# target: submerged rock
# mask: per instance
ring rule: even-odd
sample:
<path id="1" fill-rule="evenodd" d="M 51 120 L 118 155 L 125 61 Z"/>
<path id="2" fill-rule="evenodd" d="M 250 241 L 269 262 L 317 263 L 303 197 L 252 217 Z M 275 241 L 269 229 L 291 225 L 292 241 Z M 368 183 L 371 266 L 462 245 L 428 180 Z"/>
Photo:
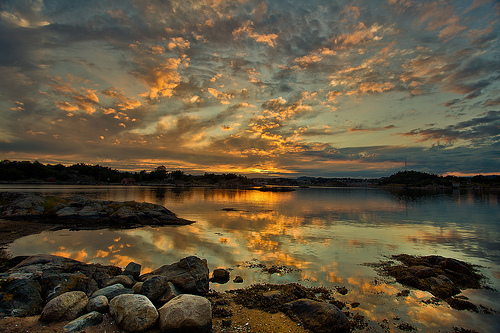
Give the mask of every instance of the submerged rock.
<path id="1" fill-rule="evenodd" d="M 230 273 L 228 270 L 220 268 L 216 269 L 215 269 L 212 274 L 212 278 L 209 280 L 212 282 L 223 284 L 227 283 L 230 279 Z"/>

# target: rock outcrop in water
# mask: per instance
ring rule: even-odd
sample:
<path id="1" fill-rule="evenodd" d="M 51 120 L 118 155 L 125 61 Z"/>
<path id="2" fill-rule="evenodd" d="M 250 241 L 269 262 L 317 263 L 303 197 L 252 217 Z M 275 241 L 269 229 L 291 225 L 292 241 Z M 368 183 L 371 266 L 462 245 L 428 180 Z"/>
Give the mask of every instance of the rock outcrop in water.
<path id="1" fill-rule="evenodd" d="M 394 278 L 403 285 L 426 291 L 438 298 L 444 300 L 452 307 L 460 310 L 465 309 L 474 311 L 478 311 L 477 306 L 468 301 L 453 296 L 460 294 L 463 289 L 478 289 L 482 288 L 481 283 L 484 277 L 478 273 L 476 266 L 467 263 L 456 259 L 443 257 L 438 255 L 422 256 L 414 256 L 406 254 L 392 255 L 391 258 L 402 263 L 397 265 L 394 261 L 389 261 L 371 265 L 376 267 L 383 274 L 388 275 Z"/>
<path id="2" fill-rule="evenodd" d="M 40 194 L 19 192 L 5 192 L 0 194 L 0 218 L 14 220 L 34 220 L 42 222 L 56 222 L 68 227 L 82 229 L 115 228 L 132 228 L 147 225 L 161 226 L 166 225 L 186 225 L 194 222 L 177 217 L 174 213 L 162 206 L 149 203 L 141 203 L 133 201 L 122 202 L 94 200 L 81 196 L 62 197 L 56 196 L 45 196 Z"/>

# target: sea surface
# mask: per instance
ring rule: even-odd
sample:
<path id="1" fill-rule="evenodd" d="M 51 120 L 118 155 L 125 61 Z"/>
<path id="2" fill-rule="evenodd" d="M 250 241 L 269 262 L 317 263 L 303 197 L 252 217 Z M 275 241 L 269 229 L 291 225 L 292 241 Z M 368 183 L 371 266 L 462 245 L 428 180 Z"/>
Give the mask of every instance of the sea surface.
<path id="1" fill-rule="evenodd" d="M 453 310 L 446 303 L 428 304 L 422 302 L 433 297 L 429 293 L 412 289 L 408 297 L 395 296 L 406 288 L 390 279 L 379 276 L 373 268 L 365 264 L 388 260 L 391 255 L 405 253 L 415 255 L 440 255 L 457 259 L 481 266 L 479 271 L 487 277 L 485 284 L 500 291 L 500 198 L 498 194 L 474 190 L 442 192 L 397 192 L 368 188 L 299 188 L 291 192 L 263 192 L 255 190 L 239 190 L 200 188 L 177 188 L 146 186 L 70 186 L 0 185 L 0 191 L 30 191 L 63 196 L 82 195 L 95 199 L 105 200 L 150 202 L 164 206 L 183 218 L 196 222 L 187 226 L 146 227 L 137 229 L 77 231 L 63 230 L 32 235 L 16 240 L 8 249 L 14 256 L 44 253 L 65 256 L 89 263 L 112 264 L 123 267 L 132 261 L 142 264 L 143 273 L 193 254 L 207 260 L 210 270 L 221 267 L 231 269 L 231 281 L 226 284 L 211 284 L 211 289 L 222 290 L 240 288 L 257 283 L 279 283 L 298 282 L 306 286 L 347 287 L 347 295 L 336 294 L 337 299 L 349 303 L 360 302 L 359 306 L 350 310 L 366 316 L 371 332 L 399 332 L 398 325 L 408 322 L 421 332 L 452 332 L 455 326 L 483 332 L 498 332 L 500 328 L 500 293 L 491 289 L 468 290 L 463 293 L 472 302 L 496 311 L 490 314 Z M 286 267 L 281 274 L 263 273 L 258 265 L 277 265 Z M 232 278 L 238 275 L 243 277 L 244 284 L 233 283 Z"/>

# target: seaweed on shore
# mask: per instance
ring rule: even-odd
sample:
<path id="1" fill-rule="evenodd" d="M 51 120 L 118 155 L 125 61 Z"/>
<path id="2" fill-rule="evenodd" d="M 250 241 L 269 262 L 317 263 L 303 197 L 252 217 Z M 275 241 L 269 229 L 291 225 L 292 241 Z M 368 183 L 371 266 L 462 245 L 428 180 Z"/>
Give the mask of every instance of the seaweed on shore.
<path id="1" fill-rule="evenodd" d="M 375 268 L 381 275 L 393 277 L 398 282 L 405 286 L 412 287 L 423 291 L 427 291 L 437 298 L 445 301 L 453 308 L 459 310 L 467 310 L 477 312 L 479 307 L 468 301 L 456 296 L 466 289 L 481 289 L 488 288 L 481 284 L 485 278 L 479 271 L 479 266 L 470 264 L 456 259 L 443 257 L 438 255 L 422 256 L 416 256 L 404 254 L 390 256 L 391 260 L 375 263 L 365 264 Z"/>

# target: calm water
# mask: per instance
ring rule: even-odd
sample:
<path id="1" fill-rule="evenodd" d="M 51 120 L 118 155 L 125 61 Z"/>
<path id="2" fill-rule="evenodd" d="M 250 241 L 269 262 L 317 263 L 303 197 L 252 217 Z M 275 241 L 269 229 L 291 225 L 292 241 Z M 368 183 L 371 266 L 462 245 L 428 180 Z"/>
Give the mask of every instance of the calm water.
<path id="1" fill-rule="evenodd" d="M 488 315 L 450 309 L 446 303 L 439 305 L 426 305 L 420 301 L 431 298 L 429 293 L 413 290 L 409 297 L 395 297 L 405 287 L 380 278 L 373 269 L 361 264 L 382 260 L 393 254 L 438 255 L 451 257 L 482 266 L 482 273 L 487 276 L 491 287 L 500 290 L 500 197 L 495 194 L 468 191 L 427 195 L 403 196 L 376 189 L 348 188 L 310 188 L 284 193 L 196 188 L 183 189 L 150 187 L 82 187 L 40 186 L 20 187 L 2 185 L 0 191 L 19 190 L 65 195 L 81 194 L 95 199 L 125 201 L 130 200 L 149 202 L 163 205 L 181 217 L 197 222 L 188 226 L 152 228 L 148 227 L 129 230 L 70 231 L 47 232 L 18 239 L 9 248 L 13 255 L 48 253 L 69 257 L 86 262 L 112 264 L 123 267 L 130 261 L 141 263 L 145 272 L 163 265 L 169 264 L 189 255 L 195 255 L 207 259 L 211 270 L 218 267 L 232 268 L 232 276 L 241 275 L 245 282 L 241 284 L 210 285 L 219 290 L 238 288 L 259 282 L 283 283 L 299 282 L 307 286 L 346 286 L 350 292 L 344 296 L 339 294 L 337 298 L 344 301 L 362 303 L 354 311 L 365 315 L 370 322 L 370 331 L 385 331 L 378 323 L 387 318 L 389 331 L 399 331 L 395 326 L 402 322 L 413 323 L 421 332 L 452 331 L 454 326 L 474 329 L 480 332 L 497 332 L 500 325 L 500 314 Z M 483 290 L 463 293 L 473 302 L 500 311 L 499 293 Z M 257 269 L 238 266 L 252 260 L 259 263 L 285 265 L 297 270 L 281 276 L 264 274 Z"/>

